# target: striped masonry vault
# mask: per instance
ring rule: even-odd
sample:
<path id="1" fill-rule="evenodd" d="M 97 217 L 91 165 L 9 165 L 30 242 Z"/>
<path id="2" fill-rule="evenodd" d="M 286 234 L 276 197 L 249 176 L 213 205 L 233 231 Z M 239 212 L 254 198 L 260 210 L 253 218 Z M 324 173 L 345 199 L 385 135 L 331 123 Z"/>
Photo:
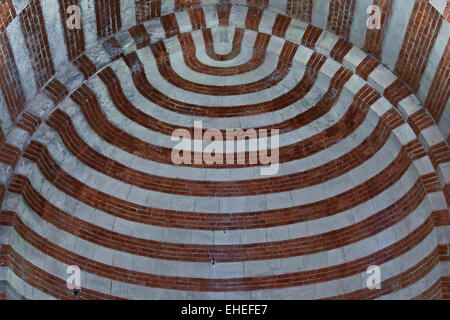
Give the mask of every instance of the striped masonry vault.
<path id="1" fill-rule="evenodd" d="M 444 299 L 450 299 L 450 138 L 449 6 L 447 1 L 407 0 L 268 0 L 264 1 L 98 0 L 5 0 L 0 8 L 0 299 Z M 170 138 L 175 130 L 184 129 L 194 138 L 196 121 L 202 121 L 201 134 L 212 128 L 225 136 L 227 129 L 267 129 L 271 140 L 279 129 L 278 170 L 271 175 L 260 174 L 266 168 L 261 150 L 255 164 L 248 161 L 254 153 L 258 136 L 238 141 L 237 154 L 219 150 L 214 156 L 222 162 L 173 163 L 172 150 L 179 143 Z M 380 28 L 371 30 L 366 27 L 368 5 L 378 5 L 381 10 Z M 78 266 L 81 271 L 80 291 L 67 288 L 68 266 Z M 370 266 L 380 267 L 380 289 L 367 288 Z M 70 29 L 65 21 L 71 18 L 73 5 L 81 9 L 80 29 Z M 195 142 L 207 147 L 211 136 Z M 193 159 L 201 157 L 196 151 L 185 152 Z"/>

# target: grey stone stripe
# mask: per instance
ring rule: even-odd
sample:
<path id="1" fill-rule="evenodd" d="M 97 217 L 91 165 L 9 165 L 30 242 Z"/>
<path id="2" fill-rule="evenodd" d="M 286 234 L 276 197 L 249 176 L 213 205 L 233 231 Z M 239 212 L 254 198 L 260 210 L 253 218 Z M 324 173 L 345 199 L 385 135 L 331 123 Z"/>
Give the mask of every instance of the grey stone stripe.
<path id="1" fill-rule="evenodd" d="M 349 19 L 353 18 L 351 26 L 350 37 L 350 42 L 356 46 L 360 48 L 364 48 L 367 29 L 367 19 L 369 16 L 367 13 L 367 9 L 369 6 L 374 4 L 373 0 L 359 0 L 355 2 L 355 7 L 353 17 L 349 18 Z"/>
<path id="2" fill-rule="evenodd" d="M 312 24 L 324 30 L 328 29 L 327 28 L 329 12 L 329 7 L 330 3 L 329 1 L 317 0 L 313 0 L 312 20 Z M 286 0 L 282 0 L 283 2 Z"/>
<path id="3" fill-rule="evenodd" d="M 90 48 L 95 45 L 98 39 L 97 30 L 97 26 L 95 9 L 95 5 L 94 1 L 86 0 L 80 0 L 79 4 L 81 9 L 81 14 L 83 18 L 82 21 L 82 26 L 84 35 L 84 39 L 86 48 Z"/>
<path id="4" fill-rule="evenodd" d="M 390 70 L 394 70 L 403 42 L 403 41 L 415 2 L 416 1 L 394 1 L 392 5 L 391 15 L 389 20 L 390 24 L 388 28 L 386 28 L 384 38 L 382 45 L 382 61 Z"/>
<path id="5" fill-rule="evenodd" d="M 69 59 L 68 58 L 67 47 L 65 44 L 64 31 L 62 23 L 63 23 L 61 15 L 59 6 L 60 2 L 58 1 L 40 0 L 43 16 L 44 22 L 49 44 L 52 57 L 52 62 L 57 72 L 61 66 L 62 67 L 68 63 Z"/>
<path id="6" fill-rule="evenodd" d="M 26 282 L 21 278 L 17 276 L 14 272 L 9 269 L 7 273 L 7 281 L 15 291 L 19 293 L 19 295 L 25 297 L 26 299 L 39 300 L 57 300 L 56 298 L 45 293 L 38 289 L 39 288 L 34 287 Z M 18 300 L 21 297 L 17 297 Z"/>
<path id="7" fill-rule="evenodd" d="M 444 20 L 441 27 L 433 47 L 430 53 L 430 56 L 427 62 L 425 70 L 420 81 L 419 91 L 417 92 L 417 96 L 423 104 L 425 102 L 428 94 L 436 73 L 438 69 L 438 66 L 442 58 L 450 37 L 450 24 Z"/>
<path id="8" fill-rule="evenodd" d="M 120 12 L 122 27 L 122 29 L 127 29 L 136 25 L 136 9 L 135 0 L 120 0 Z"/>
<path id="9" fill-rule="evenodd" d="M 34 96 L 36 92 L 37 86 L 34 75 L 34 70 L 33 70 L 23 34 L 20 23 L 20 19 L 16 18 L 10 23 L 6 29 L 7 35 L 10 43 L 14 58 L 18 71 L 23 90 L 27 100 Z"/>

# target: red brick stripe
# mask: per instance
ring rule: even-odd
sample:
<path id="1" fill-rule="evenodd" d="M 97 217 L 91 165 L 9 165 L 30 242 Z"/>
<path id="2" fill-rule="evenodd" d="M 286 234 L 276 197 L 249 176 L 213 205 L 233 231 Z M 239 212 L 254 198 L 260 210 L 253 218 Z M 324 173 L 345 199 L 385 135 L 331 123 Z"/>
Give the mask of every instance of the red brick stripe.
<path id="1" fill-rule="evenodd" d="M 136 0 L 136 20 L 137 24 L 140 24 L 153 18 L 160 17 L 161 15 L 161 0 Z"/>
<path id="2" fill-rule="evenodd" d="M 348 41 L 341 39 L 339 39 L 336 44 L 333 48 L 330 53 L 330 57 L 337 61 L 337 62 L 342 63 L 344 58 L 347 54 L 352 48 L 353 47 Z"/>
<path id="3" fill-rule="evenodd" d="M 450 300 L 450 277 L 445 277 L 441 278 L 442 282 L 441 284 L 442 298 L 448 300 Z M 447 5 L 446 12 L 450 11 L 449 10 L 449 5 Z M 447 21 L 450 20 L 449 15 L 447 12 Z"/>
<path id="4" fill-rule="evenodd" d="M 32 0 L 28 6 L 23 9 L 19 16 L 22 30 L 30 59 L 32 63 L 31 64 L 33 68 L 36 81 L 38 88 L 42 87 L 55 73 L 52 60 L 52 57 L 45 27 L 42 11 L 39 0 Z"/>
<path id="5" fill-rule="evenodd" d="M 0 32 L 3 32 L 9 24 L 16 17 L 16 13 L 12 0 L 4 0 L 0 5 L 0 12 L 2 13 L 0 16 Z"/>
<path id="6" fill-rule="evenodd" d="M 230 3 L 220 2 L 217 6 L 217 8 L 219 23 L 220 26 L 227 26 L 229 25 L 229 21 L 231 10 L 232 5 Z"/>
<path id="7" fill-rule="evenodd" d="M 4 143 L 6 137 L 5 136 L 1 127 L 0 125 L 0 145 Z"/>
<path id="8" fill-rule="evenodd" d="M 8 37 L 6 32 L 0 31 L 0 88 L 11 118 L 14 123 L 24 108 L 25 98 L 22 85 L 20 80 L 18 71 Z"/>
<path id="9" fill-rule="evenodd" d="M 291 21 L 291 18 L 285 15 L 279 14 L 277 14 L 272 30 L 272 35 L 279 37 L 284 38 L 287 30 Z"/>
<path id="10" fill-rule="evenodd" d="M 1 210 L 0 213 L 0 225 L 7 226 L 12 226 L 13 223 L 16 217 L 16 213 L 11 211 L 7 211 Z M 1 201 L 1 197 L 0 199 Z"/>
<path id="11" fill-rule="evenodd" d="M 9 262 L 8 259 L 9 261 L 8 255 L 9 245 L 2 245 L 0 248 L 0 266 L 8 266 Z"/>
<path id="12" fill-rule="evenodd" d="M 433 192 L 437 192 L 441 191 L 441 187 L 440 182 L 438 176 L 436 172 L 435 172 L 422 176 L 422 180 L 426 190 L 429 193 Z"/>
<path id="13" fill-rule="evenodd" d="M 417 136 L 420 132 L 421 131 L 435 124 L 433 120 L 429 114 L 427 112 L 425 108 L 422 108 L 409 117 L 408 122 L 408 123 L 411 127 Z"/>
<path id="14" fill-rule="evenodd" d="M 385 98 L 395 107 L 397 107 L 398 103 L 411 94 L 410 90 L 403 84 L 401 80 L 397 79 L 390 85 L 390 86 L 385 89 L 384 94 Z"/>
<path id="15" fill-rule="evenodd" d="M 436 71 L 424 105 L 431 114 L 436 122 L 439 123 L 445 108 L 446 104 L 450 97 L 450 40 L 448 40 L 446 47 Z"/>
<path id="16" fill-rule="evenodd" d="M 386 126 L 387 127 L 392 130 L 393 130 L 403 124 L 404 122 L 403 118 L 401 116 L 396 109 L 391 109 L 385 113 L 382 118 Z"/>
<path id="17" fill-rule="evenodd" d="M 356 1 L 354 0 L 331 0 L 330 2 L 327 28 L 334 33 L 344 39 L 348 40 L 350 36 L 351 27 L 353 19 L 354 10 Z"/>
<path id="18" fill-rule="evenodd" d="M 450 161 L 450 152 L 449 148 L 445 142 L 441 142 L 437 144 L 431 147 L 430 146 L 429 155 L 431 160 L 435 168 L 437 168 L 438 164 L 445 163 Z"/>
<path id="19" fill-rule="evenodd" d="M 110 36 L 120 31 L 121 29 L 120 5 L 120 1 L 114 0 L 95 0 L 95 6 L 97 26 L 97 33 L 99 38 L 102 38 Z"/>
<path id="20" fill-rule="evenodd" d="M 408 84 L 411 89 L 415 92 L 419 89 L 420 80 L 424 72 L 430 54 L 437 37 L 442 21 L 439 12 L 426 0 L 415 0 L 415 4 L 403 42 L 402 47 L 396 65 L 395 70 L 396 74 Z"/>
<path id="21" fill-rule="evenodd" d="M 0 162 L 4 163 L 11 166 L 14 169 L 16 165 L 19 160 L 21 152 L 18 148 L 12 145 L 8 144 L 3 144 L 0 148 Z"/>
<path id="22" fill-rule="evenodd" d="M 166 37 L 168 38 L 180 34 L 180 31 L 176 17 L 174 13 L 170 13 L 172 14 L 165 15 L 160 18 L 160 21 L 163 28 L 166 33 Z"/>
<path id="23" fill-rule="evenodd" d="M 200 4 L 200 0 L 175 0 L 175 10 L 183 9 L 184 8 L 188 8 L 201 5 Z"/>
<path id="24" fill-rule="evenodd" d="M 31 113 L 25 112 L 23 113 L 22 113 L 20 118 L 16 125 L 20 128 L 25 130 L 32 136 L 35 131 L 39 126 L 41 123 L 41 119 Z"/>
<path id="25" fill-rule="evenodd" d="M 367 81 L 368 80 L 368 76 L 378 67 L 379 63 L 374 59 L 369 56 L 367 56 L 358 66 L 356 69 L 356 74 L 357 74 Z"/>
<path id="26" fill-rule="evenodd" d="M 302 45 L 303 45 L 309 48 L 314 48 L 316 43 L 323 31 L 323 30 L 314 26 L 310 25 L 309 24 L 303 36 L 301 41 Z"/>
<path id="27" fill-rule="evenodd" d="M 150 37 L 150 36 L 143 25 L 138 25 L 129 29 L 130 34 L 133 38 L 134 42 L 136 43 L 137 49 L 140 49 L 151 44 Z"/>
<path id="28" fill-rule="evenodd" d="M 68 90 L 60 81 L 56 79 L 53 79 L 46 85 L 45 89 L 51 99 L 54 103 L 56 105 L 60 103 L 68 94 Z"/>
<path id="29" fill-rule="evenodd" d="M 6 191 L 5 186 L 1 184 L 0 185 L 0 205 L 1 207 Z"/>
<path id="30" fill-rule="evenodd" d="M 418 296 L 413 299 L 416 300 L 437 300 L 450 299 L 450 294 L 449 296 L 450 290 L 449 291 L 450 285 L 450 277 L 446 276 L 445 276 L 436 281 L 433 285 Z"/>
<path id="31" fill-rule="evenodd" d="M 313 3 L 312 0 L 288 0 L 287 7 L 287 14 L 290 15 L 295 18 L 303 21 L 309 23 L 311 22 L 312 14 Z"/>
<path id="32" fill-rule="evenodd" d="M 84 77 L 87 81 L 91 76 L 97 72 L 97 68 L 96 67 L 93 63 L 87 56 L 83 54 L 82 56 L 81 56 L 77 59 L 73 61 L 74 65 L 78 67 L 81 72 L 83 73 Z"/>
<path id="33" fill-rule="evenodd" d="M 446 19 L 447 22 L 450 23 L 450 2 L 448 1 L 447 0 L 447 5 L 446 7 L 443 15 L 444 19 Z"/>
<path id="34" fill-rule="evenodd" d="M 246 29 L 256 31 L 258 31 L 259 25 L 262 17 L 263 11 L 262 9 L 255 7 L 248 8 L 245 24 L 246 22 Z"/>
<path id="35" fill-rule="evenodd" d="M 204 12 L 202 8 L 193 8 L 195 9 L 190 9 L 188 10 L 188 14 L 190 18 L 192 29 L 193 30 L 197 30 L 201 29 L 206 28 L 206 18 Z"/>
<path id="36" fill-rule="evenodd" d="M 406 147 L 407 153 L 408 151 L 409 156 L 412 160 L 416 160 L 428 155 L 427 154 L 423 146 L 419 140 L 417 139 L 415 139 L 415 140 L 409 143 Z"/>

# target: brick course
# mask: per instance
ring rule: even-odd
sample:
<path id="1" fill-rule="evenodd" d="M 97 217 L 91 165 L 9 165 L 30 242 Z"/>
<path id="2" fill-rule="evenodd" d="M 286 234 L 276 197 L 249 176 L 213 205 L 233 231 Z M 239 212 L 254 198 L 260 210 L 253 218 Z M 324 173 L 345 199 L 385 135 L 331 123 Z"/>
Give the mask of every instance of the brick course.
<path id="1" fill-rule="evenodd" d="M 120 5 L 120 0 L 99 0 L 95 2 L 95 7 L 97 26 L 97 33 L 99 38 L 102 38 L 110 36 L 118 32 L 121 28 Z"/>
<path id="2" fill-rule="evenodd" d="M 350 35 L 350 31 L 353 19 L 353 15 L 355 7 L 355 0 L 331 0 L 330 3 L 329 10 L 328 23 L 327 28 L 338 35 L 345 39 L 348 39 Z"/>
<path id="3" fill-rule="evenodd" d="M 403 42 L 400 54 L 395 68 L 396 74 L 408 84 L 413 91 L 417 91 L 419 87 L 419 81 L 424 72 L 428 58 L 442 23 L 439 13 L 429 4 L 427 0 L 416 0 L 415 4 Z"/>
<path id="4" fill-rule="evenodd" d="M 33 69 L 37 85 L 41 88 L 55 73 L 47 35 L 45 28 L 41 7 L 38 0 L 32 0 L 30 4 L 19 14 L 23 34 L 25 39 Z"/>
<path id="5" fill-rule="evenodd" d="M 3 94 L 8 111 L 12 121 L 15 121 L 24 108 L 25 99 L 21 81 L 19 75 L 7 34 L 3 31 L 0 31 L 0 88 Z"/>
<path id="6" fill-rule="evenodd" d="M 160 17 L 161 15 L 161 0 L 136 0 L 136 20 L 138 24 L 140 24 L 153 18 Z"/>
<path id="7" fill-rule="evenodd" d="M 431 114 L 437 123 L 440 121 L 446 105 L 449 100 L 450 96 L 450 39 L 445 47 L 445 51 L 437 68 L 432 84 L 430 88 L 424 105 L 428 110 Z"/>

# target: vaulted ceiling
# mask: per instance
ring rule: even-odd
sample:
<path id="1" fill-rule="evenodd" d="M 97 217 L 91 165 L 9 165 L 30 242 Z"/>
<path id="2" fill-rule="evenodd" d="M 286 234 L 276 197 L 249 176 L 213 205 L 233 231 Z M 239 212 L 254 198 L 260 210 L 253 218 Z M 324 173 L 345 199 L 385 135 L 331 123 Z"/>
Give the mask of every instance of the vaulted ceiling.
<path id="1" fill-rule="evenodd" d="M 126 0 L 5 0 L 0 7 L 0 243 L 0 298 L 129 299 L 376 299 L 449 298 L 450 200 L 449 8 L 445 1 L 407 0 L 242 0 L 238 1 Z M 202 135 L 208 128 L 225 135 L 228 129 L 279 130 L 276 171 L 269 175 L 260 174 L 267 163 L 227 163 L 228 149 L 215 152 L 222 163 L 199 162 L 175 164 L 173 133 L 180 129 L 193 136 L 197 122 L 202 122 Z M 78 266 L 81 271 L 80 292 L 67 287 L 68 266 Z M 380 268 L 380 288 L 368 288 L 372 266 Z M 252 157 L 250 143 L 261 139 L 249 139 L 234 160 Z M 371 15 L 379 28 L 369 29 L 366 21 Z M 202 148 L 211 142 L 200 136 Z M 198 159 L 198 153 L 188 151 L 192 159 Z"/>

